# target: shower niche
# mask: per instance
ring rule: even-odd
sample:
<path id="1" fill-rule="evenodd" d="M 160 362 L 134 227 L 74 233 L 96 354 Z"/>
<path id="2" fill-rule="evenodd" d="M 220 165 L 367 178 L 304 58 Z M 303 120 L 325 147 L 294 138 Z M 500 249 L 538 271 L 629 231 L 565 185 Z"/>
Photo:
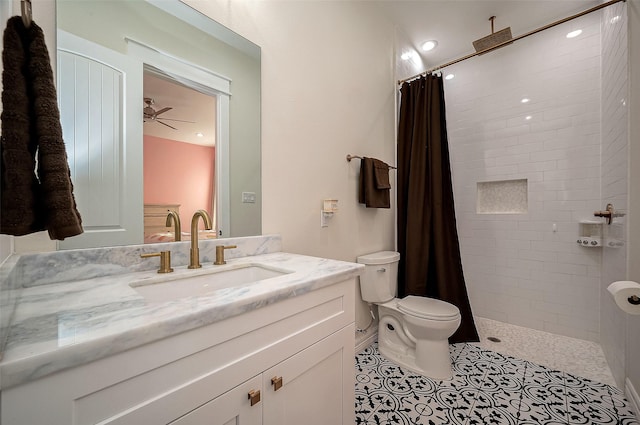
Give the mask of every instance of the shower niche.
<path id="1" fill-rule="evenodd" d="M 479 214 L 526 214 L 528 211 L 528 179 L 518 179 L 516 180 L 505 180 L 497 181 L 477 182 L 477 193 L 476 212 Z"/>

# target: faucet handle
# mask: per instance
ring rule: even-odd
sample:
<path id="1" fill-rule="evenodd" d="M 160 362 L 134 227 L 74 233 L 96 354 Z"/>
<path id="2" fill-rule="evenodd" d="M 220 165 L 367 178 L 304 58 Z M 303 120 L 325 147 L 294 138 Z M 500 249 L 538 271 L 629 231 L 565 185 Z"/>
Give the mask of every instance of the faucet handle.
<path id="1" fill-rule="evenodd" d="M 622 212 L 616 211 L 611 203 L 610 203 L 606 205 L 606 210 L 602 211 L 596 211 L 594 212 L 594 216 L 599 217 L 605 217 L 609 226 L 612 222 L 613 218 L 620 217 L 624 217 L 626 213 Z"/>
<path id="2" fill-rule="evenodd" d="M 160 257 L 160 267 L 156 273 L 169 273 L 175 271 L 171 267 L 171 251 L 160 251 L 162 252 L 149 253 L 145 254 L 141 254 L 141 258 Z"/>
<path id="3" fill-rule="evenodd" d="M 216 245 L 216 261 L 212 264 L 217 265 L 221 265 L 226 264 L 226 262 L 224 258 L 224 250 L 229 249 L 237 248 L 237 245 L 226 245 L 228 246 L 220 245 Z"/>

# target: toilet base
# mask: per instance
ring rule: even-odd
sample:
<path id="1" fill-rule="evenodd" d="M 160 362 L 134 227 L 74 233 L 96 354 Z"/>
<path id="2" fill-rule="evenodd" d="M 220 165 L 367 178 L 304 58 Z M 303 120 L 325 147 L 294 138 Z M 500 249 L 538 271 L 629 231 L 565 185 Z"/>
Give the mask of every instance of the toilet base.
<path id="1" fill-rule="evenodd" d="M 378 339 L 378 350 L 380 354 L 395 363 L 420 375 L 437 380 L 446 380 L 451 379 L 453 374 L 451 364 L 448 341 L 418 341 L 415 348 L 411 347 L 399 346 L 391 342 Z"/>
<path id="2" fill-rule="evenodd" d="M 395 299 L 387 303 L 378 305 L 379 318 L 378 331 L 378 349 L 381 354 L 393 362 L 423 376 L 438 380 L 448 380 L 453 376 L 449 349 L 448 336 L 454 333 L 459 325 L 459 320 L 451 323 L 447 322 L 439 322 L 429 323 L 431 333 L 439 339 L 416 338 L 415 335 L 410 335 L 405 322 L 410 319 L 397 309 L 397 303 Z"/>

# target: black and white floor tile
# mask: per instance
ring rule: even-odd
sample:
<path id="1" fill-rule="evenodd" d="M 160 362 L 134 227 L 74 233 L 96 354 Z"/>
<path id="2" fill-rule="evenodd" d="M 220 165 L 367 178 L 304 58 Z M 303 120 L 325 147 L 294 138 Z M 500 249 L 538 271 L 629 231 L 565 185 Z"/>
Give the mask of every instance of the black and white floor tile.
<path id="1" fill-rule="evenodd" d="M 401 424 L 420 424 L 428 425 L 451 424 L 482 425 L 486 424 L 507 425 L 611 424 L 624 425 L 639 425 L 622 392 L 615 387 L 575 376 L 469 344 L 454 344 L 449 347 L 454 373 L 453 379 L 438 381 L 423 377 L 396 365 L 379 354 L 376 343 L 356 355 L 356 424 L 366 425 Z"/>

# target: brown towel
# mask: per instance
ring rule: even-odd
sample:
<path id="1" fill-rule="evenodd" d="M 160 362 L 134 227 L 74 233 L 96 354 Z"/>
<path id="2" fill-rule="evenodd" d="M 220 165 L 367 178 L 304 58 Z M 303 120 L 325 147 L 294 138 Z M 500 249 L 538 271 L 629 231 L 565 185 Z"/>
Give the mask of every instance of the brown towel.
<path id="1" fill-rule="evenodd" d="M 384 162 L 377 159 L 372 159 L 374 167 L 374 174 L 376 186 L 377 189 L 390 189 L 391 187 L 389 179 L 389 165 Z"/>
<path id="2" fill-rule="evenodd" d="M 62 133 L 53 75 L 42 29 L 33 22 L 29 28 L 25 28 L 21 18 L 17 16 L 8 20 L 3 39 L 2 139 L 1 143 L 2 167 L 0 206 L 2 213 L 0 217 L 0 233 L 19 236 L 47 229 L 51 239 L 62 239 L 82 233 L 81 218 L 76 206 Z M 37 177 L 34 173 L 37 153 Z"/>
<path id="3" fill-rule="evenodd" d="M 363 157 L 361 160 L 361 164 L 359 180 L 359 203 L 364 203 L 367 208 L 390 208 L 390 184 L 388 188 L 378 188 L 376 178 L 376 164 L 381 167 L 386 165 L 387 171 L 387 183 L 388 181 L 388 165 L 381 161 L 371 158 Z"/>

